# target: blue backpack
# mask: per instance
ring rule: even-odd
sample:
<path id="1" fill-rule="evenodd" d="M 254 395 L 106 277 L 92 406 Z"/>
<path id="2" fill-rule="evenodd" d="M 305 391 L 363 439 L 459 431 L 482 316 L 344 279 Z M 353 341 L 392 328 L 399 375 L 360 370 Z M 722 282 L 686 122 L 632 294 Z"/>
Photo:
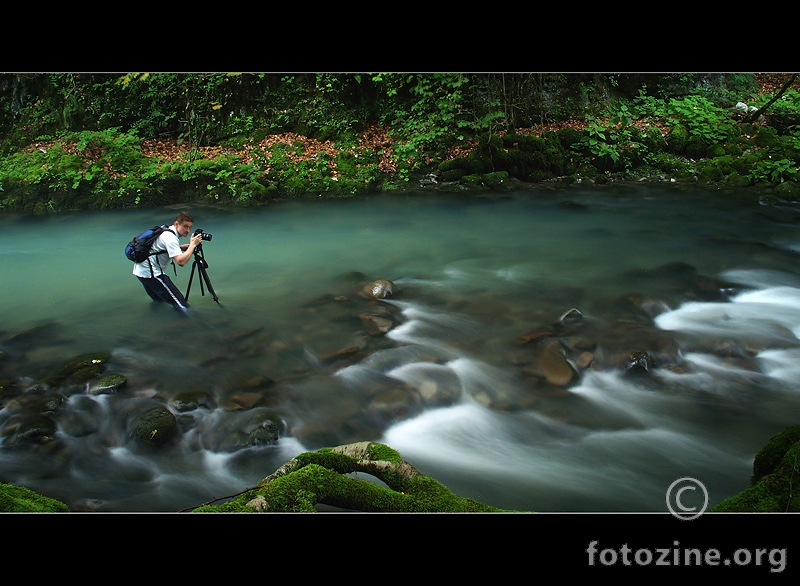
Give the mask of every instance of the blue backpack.
<path id="1" fill-rule="evenodd" d="M 169 227 L 165 225 L 163 226 L 156 226 L 143 232 L 132 239 L 125 247 L 125 257 L 136 263 L 143 262 L 153 255 L 165 251 L 151 252 L 151 249 L 156 239 Z"/>

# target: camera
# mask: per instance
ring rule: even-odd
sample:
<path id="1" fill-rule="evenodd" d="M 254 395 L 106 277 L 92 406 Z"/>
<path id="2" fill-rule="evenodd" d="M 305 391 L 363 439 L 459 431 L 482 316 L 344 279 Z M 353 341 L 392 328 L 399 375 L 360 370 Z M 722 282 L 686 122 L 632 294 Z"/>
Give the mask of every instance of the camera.
<path id="1" fill-rule="evenodd" d="M 195 229 L 194 235 L 201 234 L 201 239 L 204 241 L 211 241 L 212 239 L 212 234 L 208 233 L 204 233 L 202 229 L 198 228 L 199 229 Z"/>

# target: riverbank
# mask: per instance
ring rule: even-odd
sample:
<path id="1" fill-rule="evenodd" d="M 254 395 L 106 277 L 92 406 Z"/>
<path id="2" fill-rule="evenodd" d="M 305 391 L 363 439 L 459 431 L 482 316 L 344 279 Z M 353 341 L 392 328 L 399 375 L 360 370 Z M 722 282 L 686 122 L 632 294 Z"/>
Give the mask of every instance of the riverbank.
<path id="1" fill-rule="evenodd" d="M 693 124 L 650 118 L 627 121 L 627 125 L 608 119 L 576 120 L 496 132 L 461 141 L 444 151 L 412 153 L 406 161 L 397 152 L 409 146 L 389 129 L 372 123 L 348 141 L 319 140 L 293 132 L 248 137 L 207 147 L 173 138 L 141 140 L 114 130 L 81 132 L 36 142 L 0 160 L 0 210 L 39 214 L 70 210 L 114 209 L 186 204 L 231 204 L 247 208 L 300 197 L 323 198 L 394 192 L 437 191 L 449 192 L 502 191 L 520 188 L 654 183 L 722 190 L 749 188 L 764 205 L 800 201 L 796 148 L 791 131 L 780 131 L 767 119 L 748 123 L 735 112 L 714 112 L 721 119 L 698 130 Z M 724 133 L 713 129 L 724 124 Z"/>

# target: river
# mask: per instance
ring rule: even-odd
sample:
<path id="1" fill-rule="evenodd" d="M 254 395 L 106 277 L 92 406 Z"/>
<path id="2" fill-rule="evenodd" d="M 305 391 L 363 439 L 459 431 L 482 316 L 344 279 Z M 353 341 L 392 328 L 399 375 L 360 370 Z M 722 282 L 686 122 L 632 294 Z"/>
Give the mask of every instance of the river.
<path id="1" fill-rule="evenodd" d="M 505 509 L 549 512 L 582 511 L 665 512 L 665 491 L 675 479 L 690 476 L 705 484 L 711 506 L 747 487 L 755 453 L 773 434 L 800 422 L 800 273 L 796 252 L 800 237 L 793 209 L 781 216 L 749 195 L 670 186 L 571 187 L 490 194 L 394 194 L 338 199 L 298 199 L 256 208 L 185 207 L 211 239 L 202 245 L 217 303 L 195 273 L 189 294 L 190 317 L 150 302 L 122 253 L 131 236 L 157 223 L 171 223 L 180 208 L 68 212 L 44 216 L 0 215 L 0 352 L 0 379 L 17 381 L 0 403 L 0 481 L 26 486 L 85 511 L 176 511 L 251 487 L 299 452 L 361 440 L 381 441 L 396 449 L 410 463 L 460 495 Z M 97 351 L 110 353 L 104 372 L 125 375 L 129 384 L 110 394 L 89 394 L 89 383 L 48 389 L 45 378 L 71 357 Z M 566 344 L 560 320 L 571 309 L 579 310 L 570 361 L 574 376 L 568 384 L 545 384 L 532 358 L 538 331 Z M 11 421 L 25 408 L 20 396 L 57 394 L 57 432 L 47 441 L 11 442 Z M 158 448 L 138 445 L 125 430 L 130 412 L 149 404 L 167 405 L 180 420 L 180 434 Z M 279 418 L 284 424 L 278 441 L 237 444 L 263 412 Z M 651 352 L 649 372 L 634 374 L 611 360 L 613 354 L 637 349 Z M 392 281 L 396 294 L 376 302 L 358 293 L 377 278 Z M 363 314 L 381 315 L 392 323 L 387 333 L 368 333 Z M 194 409 L 178 409 L 177 396 L 191 389 L 208 398 Z M 184 293 L 192 271 L 189 264 L 169 274 Z"/>

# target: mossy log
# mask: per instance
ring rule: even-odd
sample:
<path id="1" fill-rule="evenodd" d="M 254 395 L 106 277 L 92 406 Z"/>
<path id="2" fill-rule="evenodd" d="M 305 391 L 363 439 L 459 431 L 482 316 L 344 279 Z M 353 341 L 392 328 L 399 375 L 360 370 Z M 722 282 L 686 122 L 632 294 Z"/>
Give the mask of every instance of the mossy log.
<path id="1" fill-rule="evenodd" d="M 498 512 L 502 510 L 468 498 L 458 497 L 437 481 L 425 475 L 401 458 L 398 452 L 383 444 L 372 442 L 360 442 L 300 454 L 280 467 L 257 486 L 242 493 L 226 503 L 218 505 L 207 503 L 194 509 L 195 512 L 316 512 L 320 504 L 350 511 L 379 512 Z M 383 482 L 386 486 L 347 475 L 356 472 L 366 473 Z"/>
<path id="2" fill-rule="evenodd" d="M 69 508 L 66 504 L 58 500 L 43 496 L 27 488 L 4 483 L 0 483 L 0 511 L 5 512 L 23 512 L 27 513 L 36 512 L 68 512 Z"/>

